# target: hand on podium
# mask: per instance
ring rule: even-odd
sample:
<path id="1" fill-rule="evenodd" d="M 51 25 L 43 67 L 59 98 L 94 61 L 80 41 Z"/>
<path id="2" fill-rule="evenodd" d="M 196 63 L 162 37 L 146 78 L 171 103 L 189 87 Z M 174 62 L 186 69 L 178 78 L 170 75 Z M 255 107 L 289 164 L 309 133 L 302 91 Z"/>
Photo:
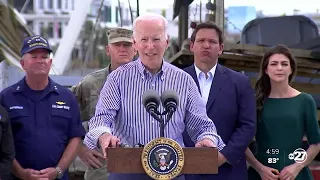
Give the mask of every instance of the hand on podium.
<path id="1" fill-rule="evenodd" d="M 206 138 L 200 141 L 195 144 L 195 147 L 217 147 L 212 141 L 212 140 Z"/>
<path id="2" fill-rule="evenodd" d="M 106 133 L 102 135 L 99 138 L 99 143 L 103 153 L 104 158 L 107 158 L 106 148 L 109 147 L 119 147 L 120 141 L 116 136 L 112 136 L 110 133 Z"/>

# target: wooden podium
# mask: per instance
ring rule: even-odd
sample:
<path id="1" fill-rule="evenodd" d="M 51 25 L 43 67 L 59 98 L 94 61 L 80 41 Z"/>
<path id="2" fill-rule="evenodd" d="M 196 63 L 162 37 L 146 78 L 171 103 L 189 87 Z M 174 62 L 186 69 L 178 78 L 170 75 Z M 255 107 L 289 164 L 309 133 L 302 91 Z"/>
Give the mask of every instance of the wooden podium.
<path id="1" fill-rule="evenodd" d="M 212 148 L 198 147 L 190 148 L 183 148 L 184 156 L 185 157 L 184 164 L 182 170 L 180 174 L 218 174 L 218 152 L 217 148 Z M 141 158 L 142 153 L 144 149 L 140 147 L 138 148 L 133 148 L 107 148 L 108 161 L 107 163 L 108 173 L 146 173 L 142 165 Z"/>
<path id="2" fill-rule="evenodd" d="M 152 140 L 142 147 L 132 147 L 108 148 L 106 149 L 107 155 L 107 167 L 109 173 L 115 173 L 146 174 L 153 179 L 160 180 L 168 180 L 173 179 L 181 174 L 218 174 L 218 152 L 217 148 L 202 147 L 182 148 L 179 143 L 174 140 L 169 138 L 165 138 L 164 134 L 164 129 L 176 110 L 179 100 L 179 96 L 174 90 L 167 90 L 163 92 L 160 98 L 157 91 L 149 90 L 144 93 L 142 99 L 142 103 L 153 118 L 159 122 L 160 132 L 160 137 Z M 160 99 L 165 111 L 161 113 L 157 110 L 160 103 Z M 166 120 L 161 117 L 166 115 Z"/>

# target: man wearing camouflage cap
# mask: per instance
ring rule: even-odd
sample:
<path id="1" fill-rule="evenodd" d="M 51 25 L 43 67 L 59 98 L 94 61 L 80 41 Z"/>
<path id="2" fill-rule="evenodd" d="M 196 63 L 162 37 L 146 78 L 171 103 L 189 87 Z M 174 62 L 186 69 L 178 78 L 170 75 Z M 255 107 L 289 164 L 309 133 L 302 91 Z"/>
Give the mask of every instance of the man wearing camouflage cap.
<path id="1" fill-rule="evenodd" d="M 115 28 L 108 31 L 108 44 L 106 47 L 106 54 L 110 56 L 111 62 L 106 68 L 99 70 L 89 74 L 82 79 L 77 85 L 70 88 L 77 98 L 80 106 L 81 116 L 84 122 L 84 126 L 87 127 L 87 122 L 90 118 L 94 116 L 96 106 L 100 92 L 109 73 L 117 68 L 122 65 L 132 61 L 136 53 L 133 46 L 133 42 L 132 31 L 127 29 L 121 28 Z M 106 180 L 108 175 L 105 160 L 100 150 L 98 149 L 93 151 L 89 149 L 84 145 L 82 145 L 79 152 L 79 157 L 88 167 L 85 174 L 85 180 Z"/>

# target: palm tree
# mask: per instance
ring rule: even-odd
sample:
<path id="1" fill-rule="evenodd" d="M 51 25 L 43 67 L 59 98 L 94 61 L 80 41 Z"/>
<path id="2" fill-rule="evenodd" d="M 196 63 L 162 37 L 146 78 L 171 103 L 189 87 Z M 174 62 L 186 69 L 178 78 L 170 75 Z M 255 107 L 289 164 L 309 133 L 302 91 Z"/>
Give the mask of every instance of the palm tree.
<path id="1" fill-rule="evenodd" d="M 82 60 L 75 60 L 77 61 L 75 66 L 82 64 L 82 69 L 84 69 L 93 64 L 95 64 L 95 68 L 102 68 L 106 66 L 110 61 L 105 52 L 105 46 L 107 45 L 108 41 L 107 35 L 106 32 L 110 29 L 108 28 L 103 28 L 99 25 L 98 24 L 95 30 L 93 28 L 94 25 L 92 21 L 87 21 L 85 24 L 83 29 L 80 35 L 81 42 L 80 45 L 80 51 L 82 52 L 82 56 L 79 58 Z M 90 41 L 92 37 L 92 31 L 94 30 L 94 36 L 91 43 Z M 88 56 L 86 57 L 87 52 Z"/>
<path id="2" fill-rule="evenodd" d="M 88 48 L 91 37 L 92 32 L 93 28 L 93 22 L 91 21 L 86 21 L 84 25 L 83 29 L 80 34 L 81 43 L 80 46 L 80 51 L 82 52 L 82 56 L 80 57 L 84 62 L 85 58 L 85 54 L 87 53 L 85 53 Z"/>

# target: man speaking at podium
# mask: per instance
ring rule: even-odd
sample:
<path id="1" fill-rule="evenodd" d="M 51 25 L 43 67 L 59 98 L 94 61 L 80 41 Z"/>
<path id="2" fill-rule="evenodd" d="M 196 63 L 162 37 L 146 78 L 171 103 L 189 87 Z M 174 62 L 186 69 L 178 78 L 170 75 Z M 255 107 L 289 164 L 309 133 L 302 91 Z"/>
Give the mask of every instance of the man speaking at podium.
<path id="1" fill-rule="evenodd" d="M 164 136 L 174 140 L 184 147 L 182 133 L 186 129 L 197 147 L 217 147 L 220 151 L 225 145 L 217 132 L 214 123 L 207 117 L 205 105 L 201 98 L 200 94 L 196 85 L 192 77 L 182 70 L 164 61 L 163 56 L 165 51 L 168 46 L 169 37 L 167 33 L 167 21 L 163 16 L 151 13 L 147 13 L 138 17 L 133 24 L 133 29 L 134 45 L 139 54 L 139 58 L 135 61 L 118 68 L 109 75 L 101 92 L 96 108 L 95 116 L 89 122 L 89 130 L 83 142 L 92 150 L 98 146 L 102 148 L 104 156 L 107 157 L 105 148 L 109 146 L 116 147 L 120 142 L 133 146 L 139 143 L 145 145 L 152 140 L 160 137 L 159 124 L 146 110 L 142 102 L 142 98 L 145 92 L 152 90 L 156 91 L 160 95 L 165 91 L 170 89 L 176 92 L 179 97 L 179 103 L 174 114 L 165 129 Z M 146 179 L 151 179 L 145 174 L 118 174 L 110 173 L 109 180 L 120 179 L 137 179 L 141 180 Z M 179 176 L 175 179 L 184 179 L 184 176 Z M 160 105 L 160 110 L 163 109 Z"/>

